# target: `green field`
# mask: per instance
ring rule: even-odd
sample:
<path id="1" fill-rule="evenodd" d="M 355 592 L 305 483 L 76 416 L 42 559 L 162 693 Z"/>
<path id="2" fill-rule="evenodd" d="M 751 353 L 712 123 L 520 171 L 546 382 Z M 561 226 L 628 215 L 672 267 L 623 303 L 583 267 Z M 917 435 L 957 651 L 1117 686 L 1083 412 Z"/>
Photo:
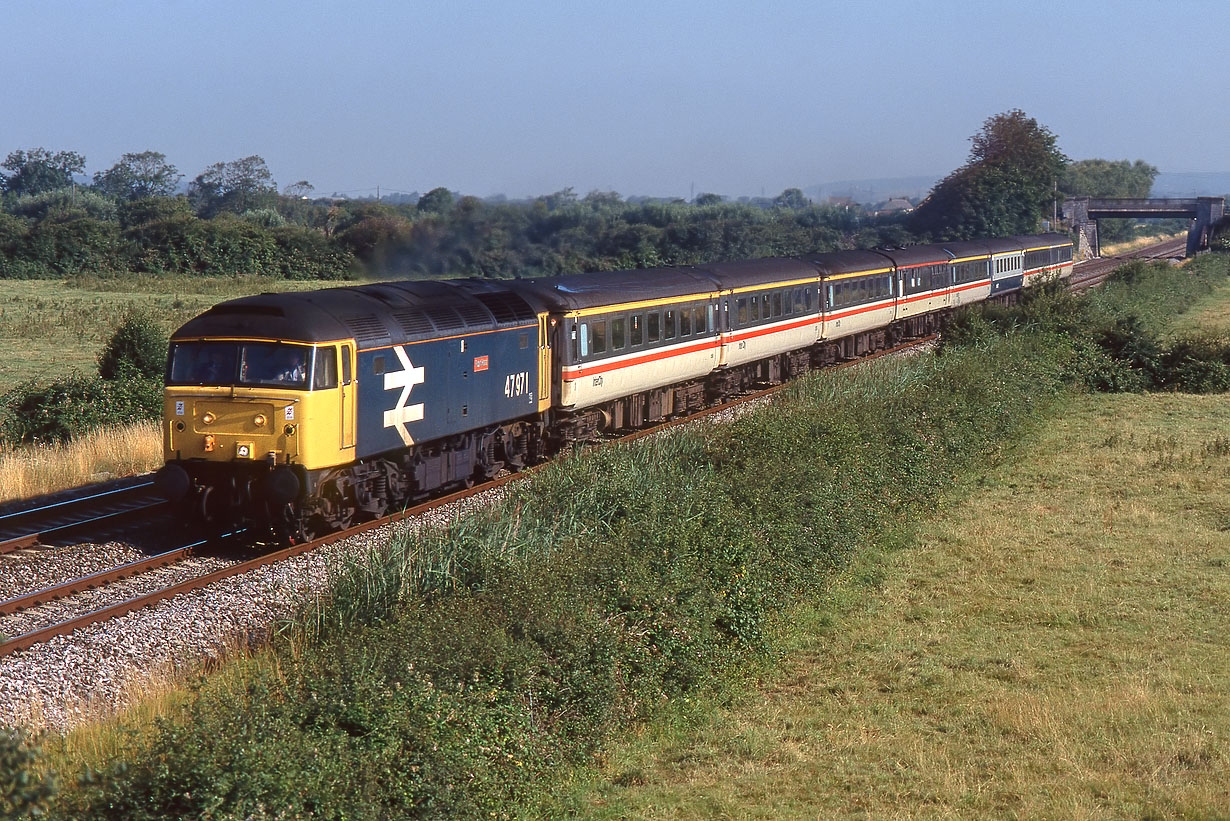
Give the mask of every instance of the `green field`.
<path id="1" fill-rule="evenodd" d="M 7 280 L 0 301 L 0 344 L 11 354 L 0 359 L 0 393 L 27 379 L 47 381 L 69 374 L 74 369 L 89 373 L 95 371 L 97 355 L 127 310 L 140 308 L 161 319 L 168 331 L 216 303 L 229 298 L 269 291 L 298 290 L 332 286 L 340 283 L 321 281 L 293 281 L 257 277 L 241 278 L 158 278 L 107 280 Z"/>

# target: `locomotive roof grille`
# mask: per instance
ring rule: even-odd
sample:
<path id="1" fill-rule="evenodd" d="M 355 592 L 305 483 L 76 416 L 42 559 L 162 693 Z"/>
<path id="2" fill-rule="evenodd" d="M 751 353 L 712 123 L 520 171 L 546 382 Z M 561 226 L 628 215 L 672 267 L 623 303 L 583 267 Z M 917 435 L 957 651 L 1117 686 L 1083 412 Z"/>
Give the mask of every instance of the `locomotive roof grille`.
<path id="1" fill-rule="evenodd" d="M 432 334 L 435 330 L 434 325 L 421 309 L 415 308 L 407 308 L 394 311 L 392 316 L 406 335 L 411 337 Z"/>
<path id="2" fill-rule="evenodd" d="M 534 319 L 536 314 L 526 301 L 520 296 L 510 292 L 477 293 L 473 294 L 493 315 L 497 323 L 506 324 L 526 322 Z"/>
<path id="3" fill-rule="evenodd" d="M 374 343 L 389 339 L 389 334 L 383 323 L 374 315 L 347 318 L 342 321 L 354 332 L 356 340 L 361 343 Z"/>
<path id="4" fill-rule="evenodd" d="M 437 331 L 442 332 L 457 330 L 465 330 L 466 322 L 452 306 L 429 306 L 424 309 L 425 314 L 435 326 Z"/>

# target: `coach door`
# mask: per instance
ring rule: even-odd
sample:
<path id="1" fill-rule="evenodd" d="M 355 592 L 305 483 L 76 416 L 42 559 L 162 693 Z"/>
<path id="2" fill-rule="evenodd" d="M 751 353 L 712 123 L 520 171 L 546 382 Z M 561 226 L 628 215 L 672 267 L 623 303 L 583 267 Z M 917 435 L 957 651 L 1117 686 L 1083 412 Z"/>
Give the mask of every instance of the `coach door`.
<path id="1" fill-rule="evenodd" d="M 355 413 L 357 386 L 354 382 L 353 347 L 348 344 L 344 344 L 340 346 L 341 358 L 341 374 L 339 395 L 340 397 L 341 447 L 345 449 L 355 447 Z"/>

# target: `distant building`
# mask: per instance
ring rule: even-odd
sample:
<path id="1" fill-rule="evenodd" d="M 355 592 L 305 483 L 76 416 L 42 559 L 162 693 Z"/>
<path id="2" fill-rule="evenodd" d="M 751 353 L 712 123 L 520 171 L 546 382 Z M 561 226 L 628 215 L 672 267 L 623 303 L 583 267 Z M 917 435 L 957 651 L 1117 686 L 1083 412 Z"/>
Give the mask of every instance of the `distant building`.
<path id="1" fill-rule="evenodd" d="M 858 203 L 850 196 L 831 196 L 827 198 L 826 204 L 830 206 L 841 208 L 850 209 L 858 207 Z"/>
<path id="2" fill-rule="evenodd" d="M 908 199 L 902 198 L 892 198 L 880 205 L 872 212 L 873 216 L 880 216 L 897 215 L 909 213 L 913 211 L 915 207 Z"/>

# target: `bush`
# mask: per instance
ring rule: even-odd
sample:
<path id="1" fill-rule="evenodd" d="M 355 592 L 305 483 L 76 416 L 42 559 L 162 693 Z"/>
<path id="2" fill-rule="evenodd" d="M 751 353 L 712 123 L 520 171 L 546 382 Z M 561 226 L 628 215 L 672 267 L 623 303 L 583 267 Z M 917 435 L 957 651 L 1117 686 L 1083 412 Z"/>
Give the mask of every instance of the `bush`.
<path id="1" fill-rule="evenodd" d="M 0 818 L 17 818 L 44 813 L 57 791 L 57 782 L 54 775 L 40 775 L 42 752 L 40 747 L 32 743 L 21 730 L 0 727 Z"/>
<path id="2" fill-rule="evenodd" d="M 66 441 L 83 432 L 105 426 L 161 417 L 162 408 L 162 381 L 138 378 L 110 381 L 77 373 L 44 385 L 33 382 L 22 383 L 0 397 L 0 437 L 12 444 Z"/>
<path id="3" fill-rule="evenodd" d="M 142 378 L 152 380 L 161 380 L 166 366 L 169 338 L 163 327 L 145 312 L 129 311 L 99 354 L 98 361 L 98 374 L 105 380 Z"/>

